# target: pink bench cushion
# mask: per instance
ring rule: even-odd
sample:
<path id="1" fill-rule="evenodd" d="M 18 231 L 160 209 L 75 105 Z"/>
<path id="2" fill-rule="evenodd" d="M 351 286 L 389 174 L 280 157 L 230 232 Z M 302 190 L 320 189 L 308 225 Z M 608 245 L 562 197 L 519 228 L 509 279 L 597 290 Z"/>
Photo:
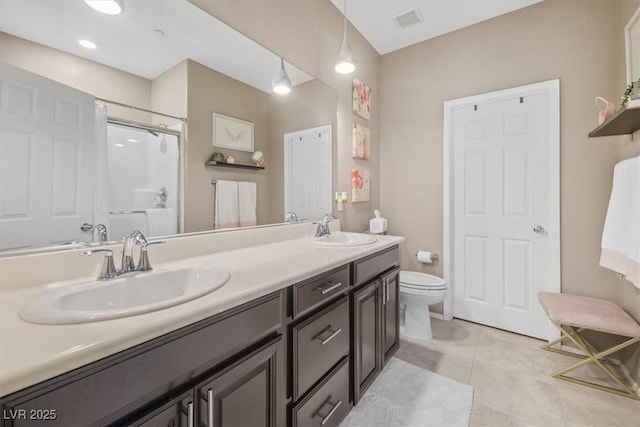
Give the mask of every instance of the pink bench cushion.
<path id="1" fill-rule="evenodd" d="M 538 296 L 540 303 L 551 320 L 558 323 L 577 327 L 631 337 L 640 336 L 640 325 L 627 313 L 615 303 L 605 300 L 594 298 L 567 294 L 540 292 Z"/>

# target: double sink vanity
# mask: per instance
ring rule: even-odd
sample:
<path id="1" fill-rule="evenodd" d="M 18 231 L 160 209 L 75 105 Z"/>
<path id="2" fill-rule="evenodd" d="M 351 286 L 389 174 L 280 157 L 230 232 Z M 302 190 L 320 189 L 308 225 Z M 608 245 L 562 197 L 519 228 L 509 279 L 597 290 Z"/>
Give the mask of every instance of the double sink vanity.
<path id="1" fill-rule="evenodd" d="M 404 240 L 398 237 L 338 233 L 319 239 L 300 237 L 162 263 L 153 270 L 106 281 L 87 280 L 7 290 L 0 294 L 2 346 L 0 356 L 0 400 L 3 426 L 42 425 L 130 425 L 194 426 L 257 425 L 338 425 L 398 348 L 398 244 Z M 158 305 L 151 311 L 134 311 L 140 306 Z M 86 313 L 91 312 L 103 315 L 88 319 Z"/>

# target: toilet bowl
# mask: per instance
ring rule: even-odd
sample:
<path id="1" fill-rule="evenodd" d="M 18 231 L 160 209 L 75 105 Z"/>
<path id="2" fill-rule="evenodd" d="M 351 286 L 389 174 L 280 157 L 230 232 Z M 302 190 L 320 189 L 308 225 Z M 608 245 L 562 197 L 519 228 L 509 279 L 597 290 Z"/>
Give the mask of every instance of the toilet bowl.
<path id="1" fill-rule="evenodd" d="M 430 319 L 429 306 L 443 302 L 446 297 L 448 290 L 447 283 L 441 278 L 431 275 L 423 273 L 408 271 L 400 271 L 399 276 L 400 287 L 399 285 L 400 305 L 405 307 L 405 324 L 403 334 L 410 338 L 422 340 L 427 340 L 433 338 Z"/>

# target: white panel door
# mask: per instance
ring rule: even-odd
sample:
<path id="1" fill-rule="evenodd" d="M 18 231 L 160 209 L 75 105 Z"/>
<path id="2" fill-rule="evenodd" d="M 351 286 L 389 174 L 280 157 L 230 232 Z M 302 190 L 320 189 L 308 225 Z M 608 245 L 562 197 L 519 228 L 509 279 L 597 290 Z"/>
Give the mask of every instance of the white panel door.
<path id="1" fill-rule="evenodd" d="M 12 66 L 1 63 L 0 74 L 0 249 L 35 247 L 63 241 L 78 240 L 81 236 L 80 226 L 84 222 L 92 223 L 95 159 L 94 136 L 94 98 L 90 95 Z"/>
<path id="2" fill-rule="evenodd" d="M 317 128 L 309 129 L 285 134 L 285 212 L 295 212 L 299 220 L 315 220 L 320 219 L 327 213 L 332 211 L 332 171 L 331 126 L 325 126 Z"/>
<path id="3" fill-rule="evenodd" d="M 549 94 L 540 91 L 461 105 L 453 109 L 451 119 L 453 170 L 453 243 L 454 316 L 460 318 L 539 338 L 549 338 L 549 323 L 537 300 L 537 292 L 545 290 L 559 290 L 559 282 L 549 274 L 551 265 L 559 262 L 555 247 L 559 238 L 551 224 L 557 219 L 549 214 L 550 200 L 554 193 L 549 191 L 550 171 L 555 171 L 557 166 L 549 165 Z M 554 235 L 550 235 L 549 229 L 554 230 Z"/>

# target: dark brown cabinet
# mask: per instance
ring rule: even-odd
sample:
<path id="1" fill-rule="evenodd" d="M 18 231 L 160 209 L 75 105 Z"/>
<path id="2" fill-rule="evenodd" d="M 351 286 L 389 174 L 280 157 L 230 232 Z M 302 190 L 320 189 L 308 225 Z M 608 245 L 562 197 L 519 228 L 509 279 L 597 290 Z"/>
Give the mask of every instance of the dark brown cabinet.
<path id="1" fill-rule="evenodd" d="M 381 315 L 382 349 L 383 365 L 389 360 L 397 350 L 399 346 L 399 268 L 395 268 L 390 272 L 381 277 L 380 285 L 383 291 L 382 294 Z"/>
<path id="2" fill-rule="evenodd" d="M 380 289 L 379 281 L 375 281 L 353 293 L 353 342 L 354 404 L 358 402 L 361 396 L 375 378 L 380 370 L 381 366 L 379 358 L 380 348 L 380 312 L 378 300 L 378 294 Z"/>
<path id="3" fill-rule="evenodd" d="M 282 339 L 278 338 L 237 361 L 197 386 L 199 423 L 193 425 L 212 426 L 282 426 L 284 418 L 282 394 L 283 386 Z"/>
<path id="4" fill-rule="evenodd" d="M 194 396 L 192 390 L 177 397 L 170 399 L 167 403 L 163 404 L 131 423 L 131 427 L 189 427 L 194 426 L 195 409 Z"/>
<path id="5" fill-rule="evenodd" d="M 352 295 L 352 325 L 353 329 L 352 338 L 353 359 L 352 363 L 353 379 L 353 403 L 357 404 L 364 392 L 375 379 L 382 368 L 395 353 L 399 346 L 399 285 L 398 248 L 394 247 L 372 255 L 354 263 L 354 283 L 360 285 L 365 284 L 356 288 Z"/>
<path id="6" fill-rule="evenodd" d="M 231 426 L 337 426 L 398 348 L 398 247 L 395 246 L 325 272 L 296 284 L 69 372 L 1 398 L 0 409 L 3 414 L 0 426 L 67 425 L 98 425 L 178 427 Z"/>

